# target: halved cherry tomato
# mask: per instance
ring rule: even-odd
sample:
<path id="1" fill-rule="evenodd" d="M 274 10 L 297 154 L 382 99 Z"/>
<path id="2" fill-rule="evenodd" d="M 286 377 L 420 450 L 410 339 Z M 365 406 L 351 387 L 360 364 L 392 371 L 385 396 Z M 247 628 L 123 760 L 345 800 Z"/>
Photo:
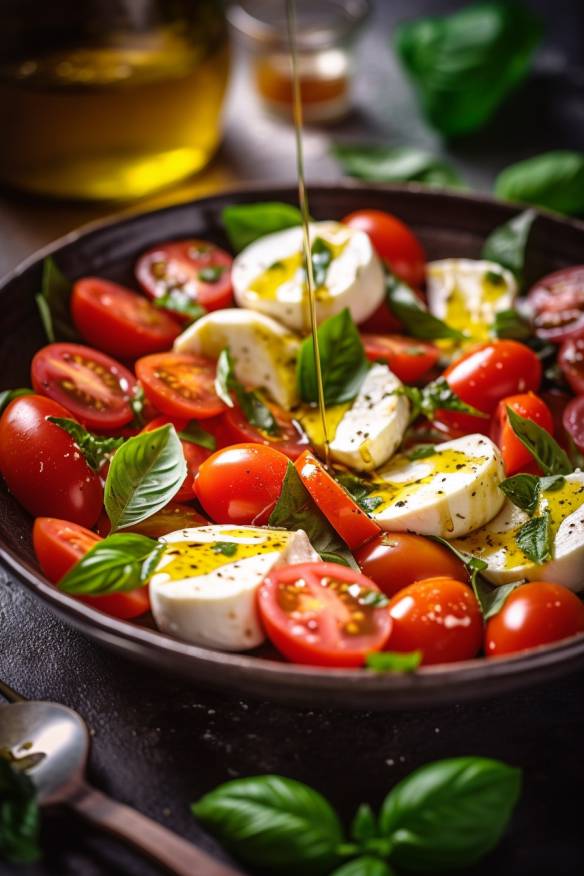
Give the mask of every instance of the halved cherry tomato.
<path id="1" fill-rule="evenodd" d="M 578 597 L 564 586 L 547 582 L 530 582 L 519 587 L 509 595 L 500 611 L 487 622 L 485 633 L 485 656 L 492 658 L 519 652 L 543 645 L 550 644 L 580 633 L 584 633 L 584 605 Z"/>
<path id="2" fill-rule="evenodd" d="M 580 452 L 584 454 L 584 396 L 579 396 L 571 401 L 567 406 L 564 412 L 563 419 L 563 425 L 566 431 Z"/>
<path id="3" fill-rule="evenodd" d="M 198 303 L 207 310 L 213 310 L 230 307 L 232 302 L 231 268 L 233 259 L 227 252 L 209 242 L 194 239 L 170 242 L 156 246 L 142 255 L 136 266 L 136 277 L 148 295 L 157 298 L 177 292 Z"/>
<path id="4" fill-rule="evenodd" d="M 540 337 L 551 342 L 559 343 L 584 332 L 584 264 L 560 270 L 546 276 L 534 285 L 527 296 L 534 313 L 534 323 L 536 334 Z"/>
<path id="5" fill-rule="evenodd" d="M 579 395 L 584 394 L 584 329 L 581 337 L 567 339 L 561 346 L 558 359 L 559 364 L 564 375 L 575 394 Z"/>
<path id="6" fill-rule="evenodd" d="M 31 380 L 35 391 L 52 399 L 65 407 L 76 418 L 89 429 L 110 430 L 118 429 L 131 421 L 133 417 L 130 401 L 136 385 L 135 378 L 127 369 L 110 357 L 91 348 L 76 344 L 64 343 L 55 343 L 46 346 L 36 353 L 31 363 Z"/>
<path id="7" fill-rule="evenodd" d="M 157 539 L 174 531 L 208 525 L 209 521 L 195 510 L 192 506 L 170 502 L 167 506 L 150 517 L 133 526 L 125 528 L 123 532 L 133 532 Z M 109 534 L 111 527 L 109 519 L 104 509 L 99 519 L 96 528 L 97 533 L 104 538 Z"/>
<path id="8" fill-rule="evenodd" d="M 222 523 L 265 525 L 279 497 L 289 461 L 285 455 L 270 447 L 256 444 L 238 444 L 219 450 L 202 463 L 194 480 L 194 491 L 204 510 L 215 522 Z"/>
<path id="9" fill-rule="evenodd" d="M 479 605 L 470 587 L 450 577 L 433 577 L 414 583 L 397 593 L 390 601 L 389 610 L 393 621 L 392 632 L 386 644 L 386 650 L 401 652 L 422 651 L 424 665 L 455 662 L 470 659 L 478 653 L 482 643 L 483 622 Z"/>
<path id="10" fill-rule="evenodd" d="M 510 408 L 519 415 L 536 423 L 552 436 L 554 429 L 553 418 L 551 412 L 543 400 L 533 392 L 511 396 L 502 400 L 497 407 L 491 422 L 491 438 L 501 450 L 507 477 L 520 472 L 541 473 L 531 454 L 517 437 L 509 424 L 507 408 Z"/>
<path id="11" fill-rule="evenodd" d="M 379 534 L 380 528 L 354 501 L 338 482 L 330 476 L 324 467 L 310 450 L 305 450 L 297 460 L 295 465 L 301 480 L 317 506 L 350 549 L 356 549 L 369 539 Z"/>
<path id="12" fill-rule="evenodd" d="M 464 565 L 451 551 L 439 544 L 425 537 L 411 534 L 385 532 L 363 545 L 355 553 L 355 558 L 363 573 L 372 580 L 387 596 L 392 597 L 398 592 L 416 581 L 436 576 L 447 577 L 466 583 L 468 582 L 468 574 Z"/>
<path id="13" fill-rule="evenodd" d="M 506 397 L 530 391 L 537 392 L 541 381 L 542 367 L 537 355 L 527 346 L 512 340 L 498 340 L 471 350 L 453 362 L 443 373 L 450 387 L 464 402 L 487 414 L 492 414 L 500 401 Z M 436 419 L 460 433 L 482 432 L 487 434 L 489 430 L 489 419 L 483 419 L 467 413 L 441 410 L 437 412 Z"/>
<path id="14" fill-rule="evenodd" d="M 276 420 L 279 430 L 279 435 L 269 435 L 250 424 L 237 404 L 232 408 L 227 409 L 223 416 L 223 429 L 222 438 L 226 444 L 243 443 L 263 444 L 273 447 L 288 456 L 291 460 L 295 460 L 310 444 L 308 437 L 285 410 L 270 402 L 266 402 Z"/>
<path id="15" fill-rule="evenodd" d="M 380 258 L 390 267 L 393 272 L 411 286 L 421 286 L 425 279 L 425 253 L 420 243 L 409 227 L 392 214 L 378 210 L 371 209 L 356 211 L 346 216 L 342 222 L 352 228 L 361 230 L 367 233 Z"/>
<path id="16" fill-rule="evenodd" d="M 270 572 L 259 588 L 258 601 L 260 615 L 268 637 L 278 650 L 291 661 L 302 664 L 341 667 L 358 667 L 363 665 L 367 653 L 381 650 L 386 642 L 392 626 L 387 607 L 372 604 L 371 596 L 378 592 L 376 585 L 362 574 L 339 564 L 316 562 L 282 567 Z"/>
<path id="17" fill-rule="evenodd" d="M 71 301 L 71 312 L 74 323 L 86 342 L 111 355 L 127 360 L 169 349 L 181 330 L 180 325 L 165 312 L 153 306 L 147 299 L 116 283 L 96 277 L 86 277 L 74 283 Z"/>
<path id="18" fill-rule="evenodd" d="M 147 397 L 156 408 L 171 418 L 194 419 L 212 417 L 225 410 L 224 404 L 218 397 L 214 386 L 216 367 L 214 362 L 201 356 L 188 354 L 176 354 L 170 352 L 143 357 L 136 362 L 135 369 Z"/>
<path id="19" fill-rule="evenodd" d="M 42 571 L 52 583 L 58 583 L 65 575 L 101 538 L 90 530 L 69 521 L 39 516 L 35 521 L 33 529 L 33 544 L 36 556 Z M 148 586 L 126 593 L 118 593 L 104 596 L 86 597 L 78 597 L 82 602 L 108 614 L 123 619 L 130 619 L 142 615 L 150 609 Z"/>
<path id="20" fill-rule="evenodd" d="M 371 361 L 384 360 L 396 376 L 405 383 L 414 383 L 421 379 L 438 361 L 440 353 L 437 347 L 430 343 L 398 335 L 385 335 L 363 334 L 362 338 L 367 358 Z"/>
<path id="21" fill-rule="evenodd" d="M 174 496 L 174 500 L 179 503 L 193 500 L 193 480 L 202 462 L 211 456 L 212 451 L 197 444 L 181 438 L 181 444 L 187 466 L 187 474 L 183 483 L 178 493 Z M 186 429 L 188 421 L 184 420 L 172 420 L 166 417 L 158 417 L 148 423 L 142 431 L 147 433 L 170 423 L 174 425 L 177 432 L 181 432 Z"/>
<path id="22" fill-rule="evenodd" d="M 9 489 L 26 509 L 35 516 L 60 516 L 90 527 L 96 522 L 103 504 L 103 488 L 99 477 L 88 465 L 70 435 L 58 426 L 48 421 L 47 416 L 71 419 L 71 414 L 55 401 L 41 396 L 30 395 L 12 400 L 0 419 L 0 470 Z"/>

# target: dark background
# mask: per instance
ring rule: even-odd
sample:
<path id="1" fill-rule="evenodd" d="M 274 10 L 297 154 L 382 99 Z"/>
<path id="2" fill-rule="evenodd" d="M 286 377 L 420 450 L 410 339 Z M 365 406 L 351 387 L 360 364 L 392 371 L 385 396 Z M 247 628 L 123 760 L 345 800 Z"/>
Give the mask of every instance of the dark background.
<path id="1" fill-rule="evenodd" d="M 93 731 L 91 778 L 97 786 L 219 854 L 212 840 L 203 834 L 189 814 L 189 803 L 222 781 L 241 775 L 276 772 L 306 781 L 326 793 L 347 820 L 361 801 L 378 805 L 389 788 L 412 768 L 435 758 L 476 753 L 501 758 L 524 769 L 526 786 L 510 832 L 496 852 L 472 873 L 476 876 L 493 872 L 523 876 L 575 876 L 583 871 L 584 845 L 579 799 L 584 782 L 584 717 L 583 674 L 574 675 L 561 682 L 493 700 L 428 712 L 373 714 L 288 710 L 276 705 L 214 695 L 110 655 L 56 619 L 17 582 L 0 569 L 0 677 L 31 698 L 53 699 L 78 709 Z M 462 3 L 378 0 L 375 17 L 360 47 L 355 113 L 337 128 L 307 131 L 306 146 L 309 179 L 335 180 L 340 175 L 327 150 L 330 136 L 416 144 L 447 155 L 474 188 L 488 190 L 498 169 L 512 161 L 551 148 L 584 148 L 584 4 L 579 0 L 531 0 L 546 22 L 546 40 L 529 83 L 507 103 L 487 130 L 446 148 L 419 118 L 414 99 L 388 48 L 393 23 L 403 18 L 460 7 Z M 226 138 L 220 154 L 204 176 L 131 209 L 181 201 L 242 180 L 293 179 L 293 144 L 289 128 L 264 116 L 250 90 L 245 68 L 238 58 L 226 114 Z M 157 871 L 116 844 L 88 830 L 66 813 L 47 816 L 44 828 L 45 862 L 31 867 L 0 868 L 0 872 L 37 876 L 149 876 Z M 46 202 L 7 192 L 0 196 L 0 274 L 47 241 L 88 220 L 111 212 L 111 208 Z"/>

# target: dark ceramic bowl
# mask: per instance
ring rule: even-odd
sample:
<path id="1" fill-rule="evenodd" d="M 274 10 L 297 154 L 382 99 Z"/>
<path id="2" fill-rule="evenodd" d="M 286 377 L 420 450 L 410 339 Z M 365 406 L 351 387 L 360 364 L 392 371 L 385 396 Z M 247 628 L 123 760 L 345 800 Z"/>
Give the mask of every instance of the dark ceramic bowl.
<path id="1" fill-rule="evenodd" d="M 532 683 L 550 680 L 584 665 L 584 635 L 507 660 L 477 660 L 423 669 L 412 675 L 385 675 L 353 670 L 327 670 L 285 664 L 267 649 L 249 654 L 226 654 L 197 647 L 172 639 L 150 627 L 113 619 L 59 592 L 42 577 L 35 562 L 31 540 L 31 518 L 1 486 L 0 491 L 0 560 L 64 619 L 101 644 L 152 666 L 188 676 L 201 685 L 219 688 L 240 695 L 254 695 L 309 707 L 338 707 L 379 710 L 421 708 L 499 694 Z M 40 286 L 42 259 L 51 253 L 67 277 L 95 274 L 133 285 L 132 267 L 139 253 L 162 240 L 192 236 L 210 239 L 227 246 L 220 220 L 221 209 L 228 204 L 272 200 L 296 202 L 295 188 L 272 189 L 255 187 L 91 227 L 73 233 L 34 256 L 15 271 L 0 288 L 1 388 L 29 385 L 29 366 L 33 353 L 45 343 L 34 300 Z M 391 211 L 410 224 L 421 239 L 430 259 L 452 256 L 477 257 L 487 232 L 517 213 L 517 208 L 477 196 L 443 193 L 411 186 L 390 188 L 338 185 L 311 187 L 310 210 L 316 218 L 339 218 L 358 208 L 377 208 Z M 536 222 L 531 240 L 528 280 L 566 265 L 581 263 L 584 250 L 584 224 L 544 214 Z"/>

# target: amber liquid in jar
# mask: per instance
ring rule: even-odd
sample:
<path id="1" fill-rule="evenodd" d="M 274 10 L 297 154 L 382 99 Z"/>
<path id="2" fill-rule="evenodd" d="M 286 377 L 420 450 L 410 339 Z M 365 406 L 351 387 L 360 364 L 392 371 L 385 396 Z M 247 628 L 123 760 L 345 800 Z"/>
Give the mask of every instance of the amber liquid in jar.
<path id="1" fill-rule="evenodd" d="M 307 122 L 334 120 L 345 114 L 349 106 L 349 76 L 348 65 L 344 51 L 331 49 L 304 55 L 298 54 L 298 73 L 304 118 Z M 268 107 L 274 112 L 293 117 L 294 90 L 290 66 L 289 54 L 267 53 L 259 56 L 255 61 L 255 78 L 258 91 Z"/>

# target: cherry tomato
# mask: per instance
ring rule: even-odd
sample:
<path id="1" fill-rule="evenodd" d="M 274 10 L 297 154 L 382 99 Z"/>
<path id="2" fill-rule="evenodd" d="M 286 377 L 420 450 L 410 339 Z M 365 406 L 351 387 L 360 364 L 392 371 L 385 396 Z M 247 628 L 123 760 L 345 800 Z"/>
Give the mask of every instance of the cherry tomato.
<path id="1" fill-rule="evenodd" d="M 580 395 L 584 394 L 584 328 L 583 333 L 580 337 L 567 339 L 561 346 L 558 359 L 560 366 L 565 377 L 575 394 Z"/>
<path id="2" fill-rule="evenodd" d="M 187 474 L 183 483 L 179 491 L 174 497 L 175 502 L 187 502 L 193 499 L 193 479 L 197 472 L 202 462 L 211 456 L 211 451 L 197 444 L 187 440 L 181 439 L 181 444 L 187 466 Z M 174 425 L 177 432 L 183 432 L 186 428 L 189 421 L 181 420 L 171 420 L 165 417 L 159 417 L 149 422 L 142 431 L 147 433 L 170 423 Z"/>
<path id="3" fill-rule="evenodd" d="M 569 403 L 564 411 L 563 420 L 563 425 L 566 431 L 580 452 L 584 454 L 584 396 L 578 396 Z"/>
<path id="4" fill-rule="evenodd" d="M 47 420 L 48 416 L 71 419 L 71 414 L 55 401 L 41 396 L 30 395 L 12 400 L 0 419 L 0 470 L 9 489 L 24 507 L 35 516 L 60 516 L 85 526 L 92 526 L 96 521 L 102 508 L 103 489 L 98 475 L 90 469 L 73 440 L 63 429 Z"/>
<path id="5" fill-rule="evenodd" d="M 371 361 L 383 360 L 400 380 L 405 383 L 414 383 L 420 380 L 438 361 L 440 353 L 436 345 L 398 335 L 385 335 L 363 334 L 362 338 L 367 358 Z"/>
<path id="6" fill-rule="evenodd" d="M 222 439 L 226 444 L 245 443 L 265 444 L 273 447 L 286 455 L 292 460 L 296 460 L 301 453 L 311 444 L 306 435 L 288 413 L 278 406 L 271 403 L 267 403 L 275 418 L 279 429 L 279 434 L 274 436 L 261 431 L 249 423 L 237 403 L 233 408 L 227 409 L 223 416 L 223 426 Z"/>
<path id="7" fill-rule="evenodd" d="M 339 667 L 358 667 L 364 664 L 366 653 L 383 649 L 391 629 L 391 620 L 386 606 L 371 605 L 371 592 L 378 592 L 376 585 L 362 574 L 339 564 L 317 562 L 282 567 L 271 571 L 259 588 L 258 601 L 260 615 L 268 637 L 278 650 L 291 661 L 302 664 Z"/>
<path id="8" fill-rule="evenodd" d="M 444 376 L 452 390 L 466 403 L 487 414 L 492 414 L 501 400 L 512 395 L 538 390 L 542 373 L 541 363 L 535 353 L 525 345 L 513 340 L 498 340 L 471 350 L 452 363 L 444 372 Z M 460 433 L 489 432 L 489 419 L 483 419 L 467 413 L 441 410 L 435 418 Z"/>
<path id="9" fill-rule="evenodd" d="M 222 523 L 265 525 L 280 495 L 289 460 L 285 455 L 270 447 L 250 443 L 231 446 L 216 452 L 201 464 L 194 481 L 194 491 L 204 510 L 215 522 Z"/>
<path id="10" fill-rule="evenodd" d="M 170 417 L 188 419 L 213 417 L 226 409 L 224 405 L 217 395 L 214 386 L 216 367 L 214 362 L 201 356 L 186 354 L 176 354 L 170 352 L 143 357 L 136 362 L 135 369 L 147 397 L 158 410 Z"/>
<path id="11" fill-rule="evenodd" d="M 448 577 L 464 583 L 468 583 L 468 575 L 464 565 L 450 550 L 427 538 L 412 534 L 384 532 L 364 545 L 355 552 L 355 558 L 363 573 L 372 580 L 387 596 L 392 597 L 398 592 L 416 581 L 435 576 Z"/>
<path id="12" fill-rule="evenodd" d="M 33 528 L 33 544 L 38 563 L 46 577 L 53 583 L 58 583 L 65 575 L 101 538 L 90 530 L 69 521 L 39 516 L 35 521 Z M 131 592 L 91 597 L 75 597 L 84 603 L 115 617 L 129 619 L 142 615 L 150 609 L 148 587 L 142 587 Z"/>
<path id="13" fill-rule="evenodd" d="M 533 286 L 528 295 L 528 300 L 534 312 L 534 323 L 536 334 L 543 339 L 557 343 L 580 334 L 584 331 L 584 264 L 560 270 L 546 276 Z"/>
<path id="14" fill-rule="evenodd" d="M 514 433 L 509 423 L 508 418 L 507 408 L 511 408 L 516 413 L 536 423 L 553 436 L 554 428 L 552 413 L 542 399 L 530 391 L 529 393 L 511 396 L 502 400 L 498 405 L 491 422 L 491 437 L 494 442 L 501 450 L 507 476 L 526 471 L 540 473 L 533 457 Z"/>
<path id="15" fill-rule="evenodd" d="M 181 330 L 180 325 L 165 312 L 155 307 L 145 298 L 120 285 L 101 278 L 88 277 L 75 282 L 71 300 L 71 312 L 74 323 L 85 341 L 107 354 L 125 359 L 131 359 L 169 349 Z"/>
<path id="16" fill-rule="evenodd" d="M 207 310 L 216 310 L 232 306 L 231 268 L 233 260 L 228 253 L 211 243 L 200 240 L 183 240 L 162 244 L 154 247 L 142 255 L 136 266 L 136 277 L 148 295 L 157 298 L 177 292 L 198 303 Z"/>
<path id="17" fill-rule="evenodd" d="M 478 653 L 482 643 L 482 617 L 478 603 L 470 587 L 450 577 L 433 577 L 414 583 L 397 593 L 390 601 L 389 610 L 393 621 L 392 632 L 385 646 L 388 651 L 405 652 L 421 650 L 423 654 L 422 663 L 426 665 L 453 662 L 470 659 Z"/>
<path id="18" fill-rule="evenodd" d="M 167 506 L 150 517 L 133 526 L 125 528 L 123 532 L 135 532 L 156 539 L 178 530 L 208 525 L 209 521 L 201 515 L 191 506 L 174 502 L 170 502 Z M 97 533 L 104 538 L 109 534 L 111 527 L 108 517 L 104 510 L 100 516 L 96 528 Z M 190 497 L 192 499 L 192 489 Z"/>
<path id="19" fill-rule="evenodd" d="M 519 587 L 509 595 L 500 611 L 487 622 L 485 633 L 485 655 L 491 658 L 519 652 L 543 645 L 553 643 L 580 633 L 584 633 L 584 605 L 578 597 L 564 586 L 546 582 L 530 582 Z"/>
<path id="20" fill-rule="evenodd" d="M 295 465 L 301 480 L 317 506 L 352 551 L 380 532 L 380 528 L 354 501 L 338 482 L 330 476 L 324 467 L 311 451 L 305 450 L 296 462 Z"/>
<path id="21" fill-rule="evenodd" d="M 364 231 L 368 234 L 375 249 L 382 260 L 390 267 L 393 272 L 411 286 L 421 286 L 425 279 L 425 253 L 420 243 L 409 227 L 396 217 L 389 213 L 373 209 L 356 211 L 345 217 L 342 222 L 352 228 Z"/>
<path id="22" fill-rule="evenodd" d="M 36 353 L 31 363 L 31 379 L 35 391 L 52 399 L 62 405 L 88 429 L 116 430 L 134 419 L 130 403 L 136 384 L 135 378 L 126 368 L 105 354 L 81 345 L 66 343 L 56 343 L 46 346 Z"/>

